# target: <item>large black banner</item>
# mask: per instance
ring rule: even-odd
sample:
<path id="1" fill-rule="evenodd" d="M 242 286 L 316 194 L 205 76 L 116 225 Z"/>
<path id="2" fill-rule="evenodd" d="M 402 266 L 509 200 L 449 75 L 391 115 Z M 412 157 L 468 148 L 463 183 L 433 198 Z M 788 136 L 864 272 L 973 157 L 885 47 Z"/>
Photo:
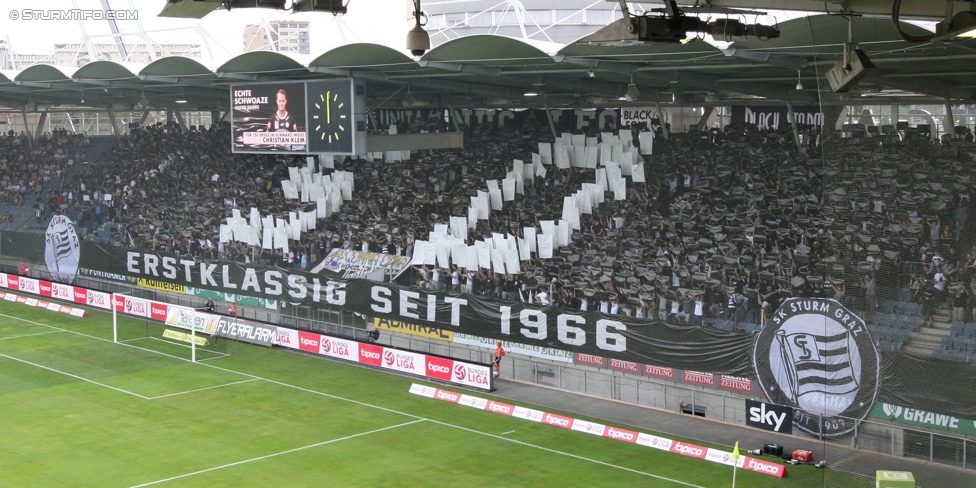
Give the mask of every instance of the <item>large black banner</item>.
<path id="1" fill-rule="evenodd" d="M 471 295 L 451 294 L 376 283 L 361 279 L 340 279 L 288 269 L 231 262 L 208 262 L 169 254 L 134 250 L 86 242 L 80 246 L 79 267 L 111 274 L 303 304 L 340 308 L 365 315 L 427 325 L 462 333 L 676 368 L 737 376 L 749 376 L 751 371 L 750 351 L 753 337 L 707 328 L 673 325 L 655 321 L 548 307 L 541 307 Z M 34 262 L 45 245 L 42 235 L 4 231 L 0 244 L 3 254 Z"/>
<path id="2" fill-rule="evenodd" d="M 731 106 L 731 125 L 754 124 L 761 129 L 777 129 L 789 123 L 787 106 Z M 823 126 L 825 117 L 818 106 L 796 106 L 794 112 L 798 126 Z"/>
<path id="3" fill-rule="evenodd" d="M 883 387 L 879 393 L 878 400 L 885 403 L 922 408 L 929 411 L 947 414 L 963 419 L 976 420 L 976 403 L 972 399 L 973 391 L 976 386 L 976 366 L 966 363 L 941 359 L 921 357 L 898 353 L 886 352 L 881 354 Z"/>
<path id="4" fill-rule="evenodd" d="M 379 109 L 372 112 L 372 121 L 380 128 L 385 129 L 391 125 L 404 126 L 415 124 L 431 126 L 437 126 L 455 121 L 464 127 L 520 127 L 527 123 L 548 124 L 546 111 L 541 109 L 510 110 L 494 109 L 454 109 L 453 111 L 442 108 L 416 108 L 414 109 Z M 561 131 L 576 131 L 597 128 L 602 131 L 615 131 L 618 126 L 619 113 L 612 109 L 550 109 L 549 113 L 555 126 Z"/>

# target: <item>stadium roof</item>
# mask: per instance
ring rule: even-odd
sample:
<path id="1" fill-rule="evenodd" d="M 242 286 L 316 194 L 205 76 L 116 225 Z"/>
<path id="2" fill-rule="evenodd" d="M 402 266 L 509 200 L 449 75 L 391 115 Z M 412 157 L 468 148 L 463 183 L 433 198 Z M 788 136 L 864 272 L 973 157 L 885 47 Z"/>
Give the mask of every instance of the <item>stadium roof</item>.
<path id="1" fill-rule="evenodd" d="M 632 79 L 641 95 L 633 104 L 664 103 L 707 105 L 789 100 L 801 104 L 885 104 L 893 101 L 973 103 L 976 98 L 976 40 L 950 44 L 910 43 L 901 39 L 889 18 L 855 18 L 854 39 L 878 68 L 847 95 L 830 92 L 823 74 L 841 58 L 848 27 L 846 18 L 835 15 L 813 15 L 778 24 L 782 36 L 774 39 L 738 38 L 724 51 L 700 38 L 684 44 L 654 43 L 621 47 L 588 44 L 578 41 L 562 47 L 492 35 L 468 36 L 445 42 L 416 59 L 394 49 L 370 43 L 348 44 L 311 57 L 269 52 L 250 52 L 237 56 L 218 66 L 206 66 L 195 59 L 168 57 L 143 66 L 98 60 L 80 68 L 35 65 L 16 72 L 0 72 L 0 104 L 14 109 L 78 105 L 119 110 L 175 108 L 177 99 L 181 110 L 227 110 L 229 85 L 241 83 L 330 78 L 351 76 L 365 81 L 371 108 L 400 108 L 404 106 L 496 106 L 505 107 L 556 106 L 620 106 Z M 922 36 L 929 32 L 907 23 L 901 27 L 911 35 Z M 805 89 L 797 91 L 798 73 Z M 546 96 L 526 97 L 531 90 Z"/>

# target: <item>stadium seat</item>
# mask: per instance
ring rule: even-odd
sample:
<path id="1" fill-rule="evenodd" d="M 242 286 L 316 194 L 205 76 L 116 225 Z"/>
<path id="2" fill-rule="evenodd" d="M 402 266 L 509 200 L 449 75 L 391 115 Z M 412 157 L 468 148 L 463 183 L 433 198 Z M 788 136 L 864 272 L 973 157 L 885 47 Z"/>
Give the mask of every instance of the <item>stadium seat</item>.
<path id="1" fill-rule="evenodd" d="M 971 339 L 976 337 L 976 323 L 966 323 L 962 334 L 963 336 Z"/>
<path id="2" fill-rule="evenodd" d="M 965 325 L 961 322 L 953 322 L 950 328 L 950 337 L 961 337 L 964 335 Z"/>

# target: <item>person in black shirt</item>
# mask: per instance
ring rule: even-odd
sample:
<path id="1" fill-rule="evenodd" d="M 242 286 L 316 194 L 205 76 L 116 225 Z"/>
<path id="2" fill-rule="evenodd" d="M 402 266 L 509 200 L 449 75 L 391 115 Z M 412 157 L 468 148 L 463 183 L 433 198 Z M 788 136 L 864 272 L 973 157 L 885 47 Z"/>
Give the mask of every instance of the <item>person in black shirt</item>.
<path id="1" fill-rule="evenodd" d="M 287 96 L 284 89 L 279 89 L 276 94 L 276 103 L 278 109 L 272 117 L 267 126 L 268 130 L 275 132 L 298 132 L 298 126 L 295 120 L 287 110 Z"/>

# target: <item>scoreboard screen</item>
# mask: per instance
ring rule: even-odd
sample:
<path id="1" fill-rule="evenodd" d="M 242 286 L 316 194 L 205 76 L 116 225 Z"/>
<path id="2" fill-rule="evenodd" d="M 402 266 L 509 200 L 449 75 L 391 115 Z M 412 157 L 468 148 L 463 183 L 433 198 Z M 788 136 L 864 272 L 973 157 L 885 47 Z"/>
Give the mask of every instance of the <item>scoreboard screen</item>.
<path id="1" fill-rule="evenodd" d="M 282 83 L 235 85 L 231 87 L 231 107 L 232 147 L 234 152 L 273 153 L 308 153 L 305 82 L 282 82 Z"/>

